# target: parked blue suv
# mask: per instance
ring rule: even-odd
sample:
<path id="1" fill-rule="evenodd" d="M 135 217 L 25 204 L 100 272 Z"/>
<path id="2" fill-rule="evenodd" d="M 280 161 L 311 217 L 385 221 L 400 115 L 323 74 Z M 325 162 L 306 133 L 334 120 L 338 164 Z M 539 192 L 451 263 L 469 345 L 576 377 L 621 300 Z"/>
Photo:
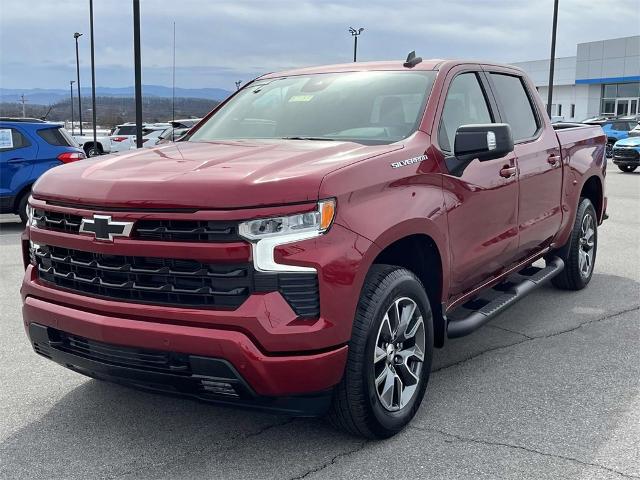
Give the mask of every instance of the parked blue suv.
<path id="1" fill-rule="evenodd" d="M 27 200 L 33 184 L 44 172 L 56 166 L 85 158 L 85 154 L 64 128 L 57 124 L 34 119 L 24 119 L 0 118 L 0 213 L 12 213 L 20 215 L 22 221 L 26 223 L 27 215 L 26 210 Z"/>

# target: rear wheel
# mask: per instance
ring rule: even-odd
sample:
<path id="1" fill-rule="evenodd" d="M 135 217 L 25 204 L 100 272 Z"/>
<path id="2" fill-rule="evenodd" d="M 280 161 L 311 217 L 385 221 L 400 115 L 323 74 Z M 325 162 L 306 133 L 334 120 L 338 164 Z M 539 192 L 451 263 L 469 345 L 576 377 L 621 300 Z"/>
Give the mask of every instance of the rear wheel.
<path id="1" fill-rule="evenodd" d="M 552 279 L 552 283 L 559 288 L 567 290 L 579 290 L 585 287 L 590 281 L 593 273 L 597 250 L 597 217 L 596 212 L 590 200 L 586 198 L 581 198 L 573 229 L 569 241 L 558 253 L 565 263 L 565 268 L 561 273 Z"/>
<path id="2" fill-rule="evenodd" d="M 636 170 L 637 166 L 629 165 L 618 165 L 618 168 L 622 171 L 628 173 L 630 173 Z"/>
<path id="3" fill-rule="evenodd" d="M 385 265 L 374 265 L 368 275 L 361 295 L 354 323 L 345 373 L 341 382 L 336 388 L 329 418 L 334 425 L 353 434 L 370 438 L 387 438 L 397 433 L 413 418 L 422 401 L 430 374 L 433 343 L 433 320 L 428 298 L 422 285 L 414 274 L 403 268 Z"/>
<path id="4" fill-rule="evenodd" d="M 85 145 L 84 149 L 87 157 L 93 157 L 98 156 L 103 154 L 103 150 L 100 144 L 96 144 L 95 148 L 93 142 L 89 142 L 89 143 Z"/>

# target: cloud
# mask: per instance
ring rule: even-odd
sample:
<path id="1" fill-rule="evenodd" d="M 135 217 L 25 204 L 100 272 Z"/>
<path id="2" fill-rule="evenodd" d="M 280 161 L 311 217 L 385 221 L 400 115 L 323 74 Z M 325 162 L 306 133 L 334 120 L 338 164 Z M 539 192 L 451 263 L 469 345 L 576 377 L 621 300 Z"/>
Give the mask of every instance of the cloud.
<path id="1" fill-rule="evenodd" d="M 435 0 L 425 1 L 357 0 L 342 1 L 279 0 L 269 1 L 183 0 L 178 3 L 161 0 L 141 0 L 143 79 L 145 83 L 169 84 L 172 55 L 172 27 L 176 21 L 178 84 L 184 87 L 218 87 L 232 89 L 234 79 L 248 80 L 261 73 L 308 65 L 348 62 L 352 55 L 352 40 L 347 31 L 348 26 L 365 27 L 359 43 L 359 60 L 401 59 L 413 48 L 424 57 L 485 59 L 508 62 L 548 57 L 553 0 Z M 89 48 L 88 1 L 70 0 L 0 0 L 0 87 L 61 87 L 75 76 L 74 30 L 85 34 L 80 40 L 83 84 L 89 80 Z M 613 2 L 578 0 L 560 0 L 557 56 L 574 56 L 576 43 L 637 34 L 637 19 L 640 15 L 640 0 L 617 0 Z M 95 0 L 96 77 L 98 85 L 123 86 L 133 84 L 132 0 Z"/>

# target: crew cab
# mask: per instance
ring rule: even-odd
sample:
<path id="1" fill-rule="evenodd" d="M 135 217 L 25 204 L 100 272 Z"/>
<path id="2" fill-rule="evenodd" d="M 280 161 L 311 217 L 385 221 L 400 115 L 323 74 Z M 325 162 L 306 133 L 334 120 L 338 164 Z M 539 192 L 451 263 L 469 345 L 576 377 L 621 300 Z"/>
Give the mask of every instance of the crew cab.
<path id="1" fill-rule="evenodd" d="M 97 158 L 52 170 L 35 184 L 30 202 L 30 221 L 23 237 L 25 273 L 22 289 L 24 326 L 36 353 L 77 372 L 94 377 L 231 405 L 262 408 L 299 416 L 327 415 L 335 425 L 367 438 L 385 438 L 397 433 L 411 420 L 422 402 L 430 373 L 433 350 L 449 339 L 470 334 L 549 279 L 561 289 L 578 290 L 586 287 L 593 275 L 600 225 L 605 217 L 606 137 L 599 125 L 551 124 L 533 84 L 521 69 L 497 64 L 423 59 L 410 54 L 408 60 L 324 66 L 267 74 L 249 83 L 215 109 L 178 142 L 151 149 Z"/>

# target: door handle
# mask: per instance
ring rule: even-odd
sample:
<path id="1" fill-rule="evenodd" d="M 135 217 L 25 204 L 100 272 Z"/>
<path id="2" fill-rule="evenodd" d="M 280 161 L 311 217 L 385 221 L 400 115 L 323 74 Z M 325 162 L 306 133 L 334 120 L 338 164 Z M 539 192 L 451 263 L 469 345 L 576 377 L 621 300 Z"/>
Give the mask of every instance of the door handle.
<path id="1" fill-rule="evenodd" d="M 562 158 L 558 155 L 549 155 L 547 159 L 547 162 L 552 166 L 557 166 L 561 159 Z"/>
<path id="2" fill-rule="evenodd" d="M 8 160 L 8 163 L 22 163 L 26 161 L 24 158 L 13 158 Z"/>
<path id="3" fill-rule="evenodd" d="M 514 166 L 505 165 L 500 169 L 499 173 L 501 177 L 508 178 L 515 176 L 517 172 L 517 168 L 518 167 Z"/>

